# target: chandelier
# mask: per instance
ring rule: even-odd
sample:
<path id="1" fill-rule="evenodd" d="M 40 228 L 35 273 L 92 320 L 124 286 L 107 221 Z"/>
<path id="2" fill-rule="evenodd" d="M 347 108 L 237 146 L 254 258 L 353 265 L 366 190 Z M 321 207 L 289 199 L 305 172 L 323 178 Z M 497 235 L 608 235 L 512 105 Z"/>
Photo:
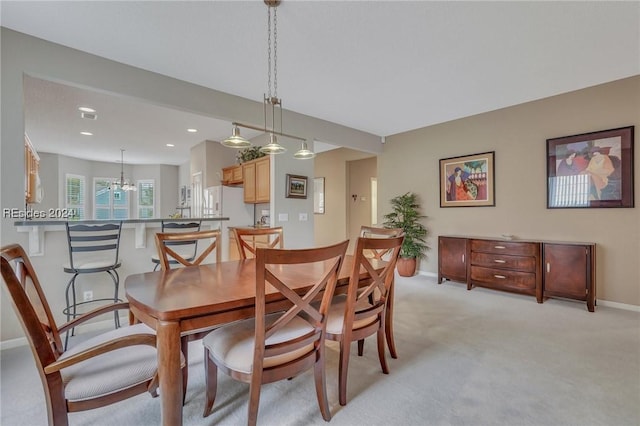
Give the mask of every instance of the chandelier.
<path id="1" fill-rule="evenodd" d="M 278 136 L 299 140 L 303 143 L 300 150 L 294 154 L 294 158 L 301 159 L 310 159 L 315 157 L 315 153 L 307 149 L 306 139 L 289 134 L 283 133 L 282 116 L 282 99 L 278 97 L 277 88 L 277 7 L 281 0 L 264 0 L 268 13 L 267 25 L 268 35 L 267 39 L 268 45 L 268 66 L 267 93 L 263 94 L 264 127 L 260 127 L 237 122 L 233 122 L 232 135 L 220 143 L 225 146 L 233 148 L 245 148 L 251 146 L 251 142 L 240 135 L 240 127 L 263 131 L 269 134 L 269 143 L 259 149 L 266 154 L 278 154 L 286 152 L 286 148 L 279 144 Z M 279 121 L 279 130 L 275 130 L 277 121 Z M 270 120 L 271 126 L 268 126 Z"/>
<path id="2" fill-rule="evenodd" d="M 124 163 L 123 156 L 125 150 L 121 148 L 121 171 L 120 178 L 113 181 L 110 185 L 109 189 L 119 190 L 126 191 L 137 191 L 137 188 L 135 184 L 125 180 L 124 177 Z"/>

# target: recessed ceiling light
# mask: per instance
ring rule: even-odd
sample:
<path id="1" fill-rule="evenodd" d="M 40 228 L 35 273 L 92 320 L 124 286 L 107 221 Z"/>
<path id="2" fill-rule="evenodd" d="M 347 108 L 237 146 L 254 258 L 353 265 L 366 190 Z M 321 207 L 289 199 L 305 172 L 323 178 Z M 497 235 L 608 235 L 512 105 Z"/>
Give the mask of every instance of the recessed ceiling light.
<path id="1" fill-rule="evenodd" d="M 83 112 L 94 113 L 96 112 L 96 110 L 92 108 L 88 107 L 79 107 L 78 109 Z"/>
<path id="2" fill-rule="evenodd" d="M 166 146 L 169 147 L 173 147 L 176 145 L 169 143 L 167 143 Z"/>
<path id="3" fill-rule="evenodd" d="M 93 134 L 93 133 L 85 131 L 83 131 L 81 132 L 79 133 L 86 136 L 92 136 Z"/>
<path id="4" fill-rule="evenodd" d="M 186 130 L 191 133 L 196 133 L 198 130 L 194 128 L 190 128 Z"/>

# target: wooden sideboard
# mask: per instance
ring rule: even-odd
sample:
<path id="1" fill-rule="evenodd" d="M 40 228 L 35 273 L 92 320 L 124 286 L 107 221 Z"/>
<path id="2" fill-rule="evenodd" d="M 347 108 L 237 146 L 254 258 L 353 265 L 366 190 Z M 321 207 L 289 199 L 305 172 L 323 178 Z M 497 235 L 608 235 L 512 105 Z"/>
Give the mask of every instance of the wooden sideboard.
<path id="1" fill-rule="evenodd" d="M 539 304 L 546 298 L 559 297 L 586 301 L 588 310 L 593 313 L 596 299 L 595 288 L 595 243 L 575 243 L 540 241 L 513 240 L 450 236 L 440 236 L 438 246 L 438 284 L 445 279 L 466 283 L 469 290 L 476 286 L 491 288 L 535 296 Z"/>

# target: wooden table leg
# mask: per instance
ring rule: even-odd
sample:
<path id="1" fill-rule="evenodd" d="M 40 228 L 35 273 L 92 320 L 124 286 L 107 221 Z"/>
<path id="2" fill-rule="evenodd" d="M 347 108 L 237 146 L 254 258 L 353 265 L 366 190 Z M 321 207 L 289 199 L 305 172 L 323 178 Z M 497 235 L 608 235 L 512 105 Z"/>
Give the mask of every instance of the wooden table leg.
<path id="1" fill-rule="evenodd" d="M 394 296 L 394 292 L 395 282 L 392 282 L 389 293 L 387 301 L 386 313 L 385 324 L 385 332 L 387 344 L 392 358 L 397 359 L 397 353 L 393 333 L 393 316 Z"/>
<path id="2" fill-rule="evenodd" d="M 157 327 L 157 340 L 160 395 L 161 399 L 162 421 L 163 426 L 182 426 L 182 403 L 183 399 L 182 390 L 181 353 L 180 327 L 178 322 L 160 321 Z"/>

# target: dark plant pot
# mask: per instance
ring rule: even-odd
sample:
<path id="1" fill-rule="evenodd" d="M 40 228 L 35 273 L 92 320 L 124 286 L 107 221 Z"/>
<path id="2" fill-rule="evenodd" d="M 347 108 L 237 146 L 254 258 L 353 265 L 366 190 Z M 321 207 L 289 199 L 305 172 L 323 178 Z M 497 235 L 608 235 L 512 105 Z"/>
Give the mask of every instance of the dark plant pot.
<path id="1" fill-rule="evenodd" d="M 414 276 L 416 272 L 417 264 L 416 258 L 407 258 L 399 257 L 397 261 L 397 270 L 400 276 L 407 277 Z"/>

